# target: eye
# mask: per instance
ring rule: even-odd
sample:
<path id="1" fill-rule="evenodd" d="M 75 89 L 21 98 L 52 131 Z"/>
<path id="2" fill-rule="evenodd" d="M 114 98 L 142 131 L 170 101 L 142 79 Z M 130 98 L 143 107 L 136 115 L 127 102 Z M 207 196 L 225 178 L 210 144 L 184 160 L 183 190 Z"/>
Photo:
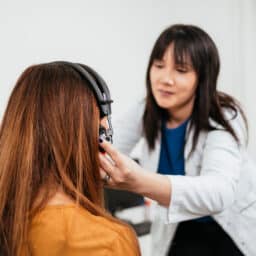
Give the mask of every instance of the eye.
<path id="1" fill-rule="evenodd" d="M 176 65 L 175 69 L 180 73 L 185 73 L 189 72 L 191 68 L 190 67 L 189 65 L 184 64 L 182 65 Z"/>
<path id="2" fill-rule="evenodd" d="M 179 67 L 175 69 L 180 73 L 184 73 L 188 72 L 188 69 L 183 67 Z"/>
<path id="3" fill-rule="evenodd" d="M 153 62 L 153 66 L 157 68 L 163 68 L 164 66 L 164 65 L 163 61 L 159 60 L 156 60 Z"/>

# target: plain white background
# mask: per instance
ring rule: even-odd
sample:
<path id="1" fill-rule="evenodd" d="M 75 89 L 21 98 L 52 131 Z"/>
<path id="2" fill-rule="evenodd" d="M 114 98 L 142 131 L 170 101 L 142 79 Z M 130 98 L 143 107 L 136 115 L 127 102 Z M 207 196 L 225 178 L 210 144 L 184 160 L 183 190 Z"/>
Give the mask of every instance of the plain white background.
<path id="1" fill-rule="evenodd" d="M 0 118 L 2 118 L 8 98 L 18 76 L 29 65 L 42 62 L 57 60 L 79 61 L 89 65 L 96 69 L 104 78 L 110 87 L 114 101 L 113 110 L 114 115 L 122 114 L 125 108 L 144 95 L 144 80 L 147 63 L 153 44 L 160 32 L 168 26 L 175 23 L 188 23 L 200 26 L 210 34 L 218 46 L 221 58 L 221 72 L 218 86 L 222 90 L 231 94 L 240 100 L 246 111 L 250 126 L 250 141 L 249 148 L 252 155 L 256 158 L 256 128 L 255 119 L 256 115 L 255 100 L 256 86 L 255 82 L 256 36 L 256 0 L 195 0 L 191 1 L 179 0 L 122 0 L 95 1 L 83 0 L 70 1 L 64 0 L 54 0 L 34 1 L 30 0 L 16 1 L 0 1 Z"/>

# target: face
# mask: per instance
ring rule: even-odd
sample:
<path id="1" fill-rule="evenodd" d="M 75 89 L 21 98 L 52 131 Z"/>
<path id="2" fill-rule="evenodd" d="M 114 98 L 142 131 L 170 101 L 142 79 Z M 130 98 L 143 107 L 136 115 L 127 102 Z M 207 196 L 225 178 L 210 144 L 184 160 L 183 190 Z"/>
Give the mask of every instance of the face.
<path id="1" fill-rule="evenodd" d="M 157 103 L 160 107 L 165 109 L 169 111 L 169 113 L 173 114 L 177 111 L 190 111 L 192 112 L 194 101 L 197 84 L 197 75 L 190 62 L 189 61 L 184 65 L 180 65 L 175 63 L 174 52 L 174 48 L 172 43 L 166 50 L 161 60 L 155 60 L 152 65 L 150 71 L 150 77 L 152 92 L 155 99 Z"/>

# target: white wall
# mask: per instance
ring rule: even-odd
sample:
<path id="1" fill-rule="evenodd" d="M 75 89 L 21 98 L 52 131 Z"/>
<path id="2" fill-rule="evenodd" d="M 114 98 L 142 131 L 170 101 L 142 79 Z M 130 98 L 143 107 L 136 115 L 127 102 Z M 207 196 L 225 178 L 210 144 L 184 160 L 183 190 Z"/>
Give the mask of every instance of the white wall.
<path id="1" fill-rule="evenodd" d="M 111 89 L 115 103 L 113 107 L 114 114 L 120 114 L 127 106 L 143 95 L 145 71 L 150 51 L 156 38 L 163 29 L 174 23 L 192 23 L 200 26 L 212 36 L 219 48 L 222 62 L 222 67 L 219 85 L 221 89 L 232 94 L 240 100 L 246 108 L 251 126 L 251 136 L 250 151 L 256 156 L 256 133 L 254 98 L 256 88 L 254 76 L 255 72 L 254 62 L 255 58 L 256 33 L 255 24 L 256 5 L 254 0 L 195 0 L 191 1 L 179 0 L 131 0 L 123 1 L 117 0 L 99 1 L 79 0 L 73 1 L 61 0 L 45 0 L 40 2 L 30 0 L 16 1 L 0 1 L 0 118 L 2 117 L 10 92 L 18 76 L 24 68 L 31 64 L 60 59 L 83 62 L 92 66 L 104 77 Z"/>

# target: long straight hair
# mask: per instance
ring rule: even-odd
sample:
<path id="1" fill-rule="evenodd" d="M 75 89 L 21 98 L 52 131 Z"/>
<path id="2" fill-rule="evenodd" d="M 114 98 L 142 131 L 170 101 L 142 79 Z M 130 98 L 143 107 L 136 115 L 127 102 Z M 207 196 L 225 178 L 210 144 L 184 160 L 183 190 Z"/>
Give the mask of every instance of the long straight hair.
<path id="1" fill-rule="evenodd" d="M 155 146 L 155 142 L 161 128 L 161 122 L 165 119 L 171 118 L 166 110 L 158 106 L 152 92 L 150 77 L 150 70 L 155 60 L 161 60 L 167 48 L 173 43 L 174 47 L 174 56 L 176 64 L 184 65 L 189 58 L 197 75 L 197 79 L 198 83 L 196 91 L 196 96 L 192 113 L 190 125 L 190 132 L 192 127 L 194 128 L 193 143 L 192 148 L 190 153 L 195 149 L 198 138 L 201 131 L 208 131 L 217 129 L 211 125 L 209 121 L 210 118 L 220 125 L 232 135 L 237 142 L 239 142 L 238 137 L 234 130 L 225 116 L 224 109 L 228 109 L 232 110 L 234 114 L 233 118 L 235 118 L 239 110 L 245 122 L 246 128 L 248 129 L 246 118 L 238 102 L 232 97 L 222 92 L 217 91 L 217 82 L 220 66 L 219 54 L 215 44 L 208 34 L 198 27 L 191 25 L 176 24 L 168 28 L 161 33 L 154 45 L 150 56 L 146 74 L 146 87 L 147 91 L 145 111 L 143 117 L 143 128 L 146 139 L 150 149 L 153 150 Z"/>
<path id="2" fill-rule="evenodd" d="M 103 216 L 113 221 L 118 222 L 103 210 L 103 186 L 100 177 L 98 152 L 98 138 L 100 113 L 94 96 L 86 81 L 82 79 L 78 73 L 66 65 L 49 63 L 32 66 L 26 69 L 19 79 L 10 97 L 6 111 L 1 126 L 0 137 L 0 240 L 1 254 L 9 256 L 20 255 L 22 249 L 27 242 L 30 221 L 32 217 L 46 205 L 51 196 L 60 188 L 79 205 L 83 207 L 95 215 Z"/>

